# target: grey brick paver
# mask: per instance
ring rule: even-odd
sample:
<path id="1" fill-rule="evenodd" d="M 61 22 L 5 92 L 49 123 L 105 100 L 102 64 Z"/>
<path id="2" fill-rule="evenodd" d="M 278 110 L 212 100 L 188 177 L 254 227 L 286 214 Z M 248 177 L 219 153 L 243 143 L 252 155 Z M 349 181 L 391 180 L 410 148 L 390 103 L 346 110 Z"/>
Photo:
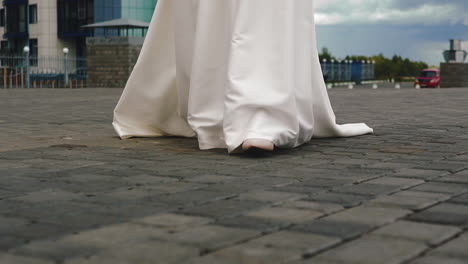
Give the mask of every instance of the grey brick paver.
<path id="1" fill-rule="evenodd" d="M 129 245 L 125 247 L 104 251 L 98 254 L 87 257 L 71 259 L 64 264 L 127 264 L 131 263 L 146 264 L 168 264 L 183 263 L 199 255 L 199 251 L 195 248 L 165 242 L 155 241 L 151 241 L 143 244 L 135 245 Z"/>
<path id="2" fill-rule="evenodd" d="M 378 205 L 386 207 L 395 207 L 413 210 L 418 210 L 426 208 L 431 206 L 439 202 L 446 200 L 451 197 L 449 195 L 434 193 L 423 192 L 411 191 L 403 191 L 394 194 L 380 197 L 370 201 L 371 204 Z"/>
<path id="3" fill-rule="evenodd" d="M 135 224 L 136 223 L 144 224 L 158 227 L 165 228 L 172 230 L 180 230 L 189 228 L 201 225 L 207 224 L 213 221 L 212 219 L 203 217 L 191 216 L 180 215 L 167 213 L 168 214 L 161 214 L 152 216 L 148 216 L 143 218 L 134 220 Z"/>
<path id="4" fill-rule="evenodd" d="M 468 184 L 457 184 L 453 183 L 435 182 L 428 182 L 423 184 L 422 184 L 412 188 L 410 190 L 426 192 L 441 193 L 452 195 L 456 195 L 468 192 Z"/>
<path id="5" fill-rule="evenodd" d="M 247 213 L 246 216 L 259 218 L 272 220 L 283 221 L 293 223 L 299 223 L 315 219 L 323 215 L 322 213 L 317 211 L 291 208 L 283 207 L 271 207 L 269 208 L 265 208 Z"/>
<path id="6" fill-rule="evenodd" d="M 426 181 L 422 180 L 416 179 L 410 179 L 394 177 L 383 177 L 375 179 L 374 179 L 367 182 L 365 183 L 374 184 L 397 186 L 401 189 L 405 189 L 422 184 Z"/>
<path id="7" fill-rule="evenodd" d="M 349 222 L 347 221 L 338 221 L 323 219 L 318 220 L 310 221 L 296 225 L 297 226 L 292 227 L 292 230 L 322 235 L 333 237 L 337 237 L 346 240 L 357 237 L 367 232 L 373 228 L 372 226 L 366 224 Z"/>
<path id="8" fill-rule="evenodd" d="M 423 211 L 416 214 L 410 216 L 409 219 L 419 221 L 442 224 L 463 226 L 468 223 L 468 205 L 457 204 L 447 203 L 443 203 Z"/>
<path id="9" fill-rule="evenodd" d="M 465 170 L 448 176 L 443 177 L 438 179 L 438 181 L 446 182 L 459 183 L 468 184 L 468 170 Z"/>
<path id="10" fill-rule="evenodd" d="M 316 202 L 320 202 L 333 203 L 338 204 L 346 208 L 357 206 L 367 201 L 372 199 L 372 196 L 361 195 L 355 194 L 349 194 L 333 192 L 327 192 L 325 193 L 321 192 L 323 193 L 314 194 L 304 199 L 304 200 Z"/>
<path id="11" fill-rule="evenodd" d="M 371 234 L 377 235 L 396 238 L 413 240 L 418 241 L 422 241 L 430 245 L 437 245 L 461 232 L 461 229 L 453 227 L 447 226 L 422 223 L 407 221 L 398 221 L 396 222 L 378 229 Z"/>
<path id="12" fill-rule="evenodd" d="M 367 225 L 374 226 L 379 226 L 390 223 L 411 213 L 410 211 L 402 209 L 394 208 L 388 208 L 365 206 L 361 206 L 353 208 L 322 218 L 326 220 L 336 221 L 349 222 Z"/>
<path id="13" fill-rule="evenodd" d="M 0 263 L 8 264 L 12 263 L 19 264 L 53 264 L 53 261 L 35 258 L 26 257 L 22 256 L 17 256 L 9 254 L 0 254 Z"/>
<path id="14" fill-rule="evenodd" d="M 399 170 L 397 173 L 392 174 L 392 176 L 402 177 L 413 178 L 428 180 L 436 178 L 441 176 L 447 174 L 447 172 L 442 172 L 438 170 L 417 169 L 406 168 L 406 169 Z"/>
<path id="15" fill-rule="evenodd" d="M 310 143 L 291 150 L 280 150 L 264 160 L 228 154 L 223 150 L 198 151 L 196 140 L 184 138 L 136 138 L 120 141 L 111 127 L 112 111 L 121 93 L 122 89 L 62 89 L 0 90 L 0 176 L 0 263 L 14 264 L 85 263 L 184 263 L 238 264 L 242 263 L 289 264 L 398 263 L 465 263 L 468 259 L 465 253 L 466 234 L 460 235 L 468 226 L 467 177 L 468 123 L 465 112 L 468 89 L 376 89 L 335 89 L 328 91 L 340 122 L 365 122 L 375 129 L 375 134 L 350 138 L 313 139 Z M 427 102 L 431 102 L 429 115 Z"/>
<path id="16" fill-rule="evenodd" d="M 189 244 L 195 247 L 203 248 L 201 249 L 206 250 L 213 250 L 221 248 L 232 245 L 236 243 L 250 239 L 259 235 L 260 233 L 259 231 L 253 230 L 229 227 L 218 226 L 214 225 L 206 225 L 193 228 L 176 233 L 172 236 L 168 237 L 169 240 L 174 241 L 185 244 Z"/>
<path id="17" fill-rule="evenodd" d="M 317 257 L 317 263 L 328 260 L 335 261 L 339 263 L 368 264 L 373 264 L 377 263 L 382 264 L 386 264 L 401 263 L 412 258 L 417 256 L 426 249 L 425 245 L 421 243 L 403 240 L 382 238 L 379 237 L 367 236 L 329 251 Z M 312 259 L 312 264 L 314 260 Z"/>
<path id="18" fill-rule="evenodd" d="M 292 193 L 283 192 L 263 191 L 256 190 L 247 193 L 243 193 L 239 195 L 239 199 L 244 200 L 253 200 L 265 202 L 283 202 L 291 200 L 296 200 L 301 198 L 306 197 L 306 196 L 302 194 Z"/>
<path id="19" fill-rule="evenodd" d="M 453 240 L 448 242 L 432 251 L 431 250 L 431 254 L 450 257 L 459 259 L 463 259 L 465 262 L 468 257 L 468 252 L 467 248 L 468 242 L 468 233 L 464 232 L 466 233 L 463 234 L 459 237 Z"/>
<path id="20" fill-rule="evenodd" d="M 409 263 L 412 264 L 466 264 L 466 261 L 462 259 L 453 258 L 441 256 L 425 256 Z"/>
<path id="21" fill-rule="evenodd" d="M 300 250 L 304 254 L 313 254 L 319 251 L 327 248 L 339 243 L 341 240 L 335 237 L 330 237 L 314 234 L 285 231 L 275 233 L 271 234 L 252 240 L 244 245 L 248 246 L 252 248 L 257 247 L 261 247 L 281 249 L 295 249 Z"/>
<path id="22" fill-rule="evenodd" d="M 315 202 L 300 200 L 296 200 L 294 201 L 288 201 L 282 204 L 282 207 L 291 208 L 302 209 L 311 210 L 323 213 L 324 214 L 330 214 L 344 209 L 343 206 L 337 204 L 329 203 L 325 203 Z"/>

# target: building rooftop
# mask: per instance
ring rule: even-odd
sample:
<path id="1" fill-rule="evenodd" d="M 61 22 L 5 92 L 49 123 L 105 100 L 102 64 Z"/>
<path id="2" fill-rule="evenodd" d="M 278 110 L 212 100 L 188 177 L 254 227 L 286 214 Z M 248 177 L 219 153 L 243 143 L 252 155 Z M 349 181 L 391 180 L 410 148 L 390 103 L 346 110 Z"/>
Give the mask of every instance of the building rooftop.
<path id="1" fill-rule="evenodd" d="M 93 28 L 111 28 L 118 29 L 139 28 L 148 28 L 150 24 L 146 22 L 125 18 L 121 18 L 119 19 L 111 20 L 107 21 L 90 24 L 82 26 L 82 27 Z"/>

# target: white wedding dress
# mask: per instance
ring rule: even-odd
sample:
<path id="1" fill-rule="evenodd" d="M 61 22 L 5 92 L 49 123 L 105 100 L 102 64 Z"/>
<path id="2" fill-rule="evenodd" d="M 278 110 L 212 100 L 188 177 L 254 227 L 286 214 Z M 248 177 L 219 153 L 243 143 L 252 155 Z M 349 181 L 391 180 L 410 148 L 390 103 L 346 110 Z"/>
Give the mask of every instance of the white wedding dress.
<path id="1" fill-rule="evenodd" d="M 120 138 L 139 137 L 176 136 L 197 137 L 200 149 L 227 148 L 229 152 L 237 151 L 244 140 L 252 138 L 266 139 L 273 142 L 276 147 L 291 148 L 306 143 L 313 137 L 345 137 L 373 133 L 372 129 L 364 124 L 337 125 L 322 75 L 316 43 L 313 4 L 313 0 L 159 0 L 142 51 L 114 112 L 113 125 Z"/>

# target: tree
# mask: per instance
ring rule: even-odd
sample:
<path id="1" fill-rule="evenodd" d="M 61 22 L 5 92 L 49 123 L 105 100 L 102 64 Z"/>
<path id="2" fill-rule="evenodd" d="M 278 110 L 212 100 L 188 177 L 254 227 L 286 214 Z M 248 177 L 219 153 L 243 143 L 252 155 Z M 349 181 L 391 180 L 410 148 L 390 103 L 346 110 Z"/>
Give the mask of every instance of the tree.
<path id="1" fill-rule="evenodd" d="M 324 46 L 319 54 L 319 57 L 320 61 L 323 61 L 325 58 L 327 61 L 336 60 L 336 59 L 330 52 L 328 48 L 325 47 Z"/>

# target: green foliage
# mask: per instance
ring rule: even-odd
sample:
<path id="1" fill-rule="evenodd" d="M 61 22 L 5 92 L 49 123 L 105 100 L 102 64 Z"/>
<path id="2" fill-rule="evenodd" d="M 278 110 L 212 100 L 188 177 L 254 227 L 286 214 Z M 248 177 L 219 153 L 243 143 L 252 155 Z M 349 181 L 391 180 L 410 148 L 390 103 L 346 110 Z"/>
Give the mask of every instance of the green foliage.
<path id="1" fill-rule="evenodd" d="M 346 56 L 345 60 L 362 61 L 375 61 L 375 73 L 376 79 L 391 79 L 400 80 L 406 77 L 413 77 L 418 76 L 421 70 L 425 69 L 429 67 L 427 63 L 420 61 L 412 61 L 407 58 L 402 58 L 401 56 L 395 55 L 391 58 L 387 58 L 382 54 L 369 57 L 365 56 Z M 322 61 L 323 58 L 330 59 L 336 59 L 327 48 L 323 48 L 319 56 Z"/>
<path id="2" fill-rule="evenodd" d="M 324 47 L 320 53 L 319 52 L 319 57 L 320 61 L 323 61 L 325 58 L 327 61 L 336 60 L 336 58 L 332 56 L 331 52 L 327 49 L 329 48 Z"/>

